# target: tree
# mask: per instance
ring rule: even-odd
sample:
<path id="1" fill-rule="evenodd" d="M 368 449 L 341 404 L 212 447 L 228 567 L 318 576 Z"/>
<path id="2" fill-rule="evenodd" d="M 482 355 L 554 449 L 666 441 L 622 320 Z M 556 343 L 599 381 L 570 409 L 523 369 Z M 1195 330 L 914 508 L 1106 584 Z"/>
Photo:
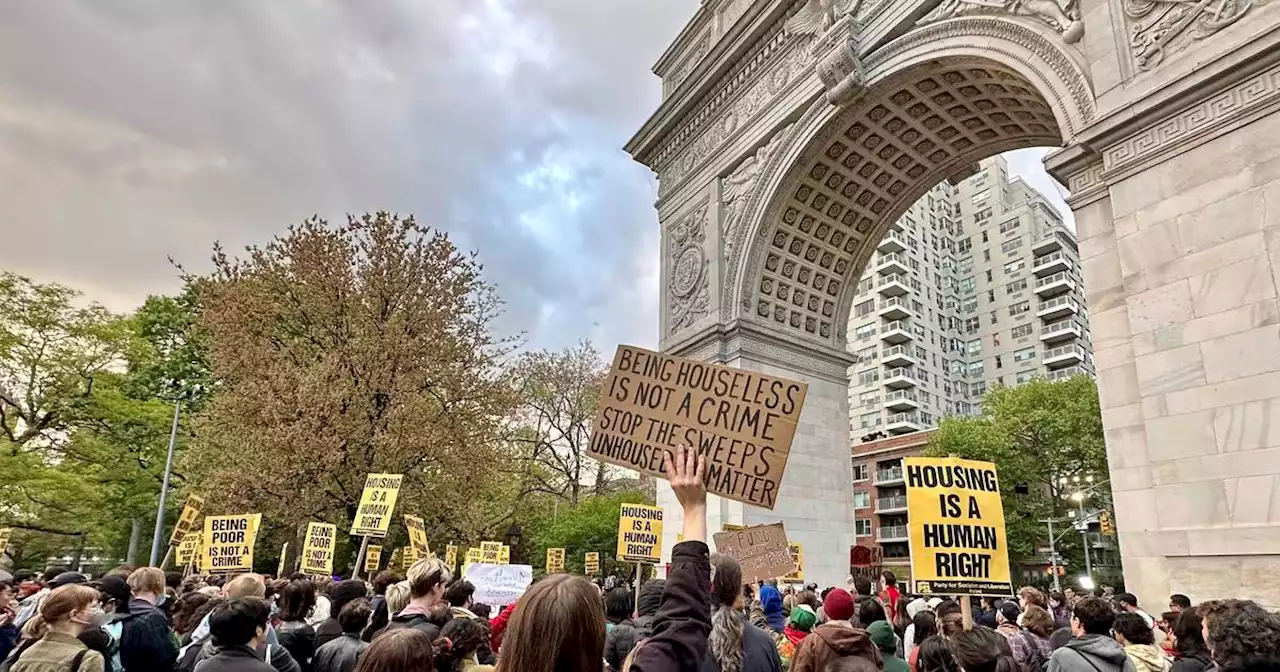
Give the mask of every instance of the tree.
<path id="1" fill-rule="evenodd" d="M 635 490 L 583 498 L 578 507 L 556 506 L 553 498 L 541 497 L 524 521 L 525 541 L 523 551 L 527 551 L 529 563 L 538 568 L 544 567 L 546 548 L 566 548 L 566 572 L 582 573 L 584 569 L 584 553 L 593 551 L 601 553 L 601 571 L 607 575 L 616 568 L 626 572 L 625 563 L 615 560 L 621 505 L 625 503 L 652 503 L 653 493 Z"/>
<path id="2" fill-rule="evenodd" d="M 343 524 L 353 518 L 367 472 L 405 473 L 400 499 L 402 510 L 432 511 L 445 516 L 470 504 L 456 489 L 485 479 L 495 463 L 500 420 L 512 410 L 512 394 L 500 366 L 511 343 L 494 335 L 492 322 L 501 307 L 475 256 L 458 251 L 446 234 L 385 212 L 332 224 L 314 217 L 262 247 L 251 247 L 244 258 L 234 259 L 215 246 L 213 274 L 189 278 L 199 293 L 198 329 L 207 346 L 206 357 L 217 389 L 197 418 L 193 448 L 182 464 L 203 491 L 219 493 L 211 507 L 223 511 L 253 511 L 296 528 L 310 518 Z"/>
<path id="3" fill-rule="evenodd" d="M 608 487 L 610 472 L 605 464 L 587 456 L 592 426 L 597 408 L 600 387 L 608 373 L 608 366 L 593 345 L 584 340 L 574 347 L 559 352 L 544 350 L 524 354 L 513 368 L 520 406 L 511 424 L 510 439 L 518 451 L 519 458 L 512 471 L 524 484 L 526 493 L 538 492 L 565 499 L 571 507 L 578 504 L 586 487 L 601 495 Z"/>
<path id="4" fill-rule="evenodd" d="M 1080 487 L 1073 482 L 1076 477 L 1104 479 L 1108 471 L 1096 382 L 1088 376 L 1077 376 L 1057 383 L 1038 378 L 1017 387 L 998 387 L 985 395 L 982 416 L 944 418 L 931 440 L 925 455 L 939 457 L 953 454 L 965 458 L 992 461 L 997 465 L 1011 557 L 1032 557 L 1047 533 L 1041 519 L 1062 517 L 1075 505 L 1065 497 Z M 1079 540 L 1067 534 L 1063 546 L 1072 549 Z M 1109 489 L 1102 484 L 1096 492 L 1109 502 Z"/>

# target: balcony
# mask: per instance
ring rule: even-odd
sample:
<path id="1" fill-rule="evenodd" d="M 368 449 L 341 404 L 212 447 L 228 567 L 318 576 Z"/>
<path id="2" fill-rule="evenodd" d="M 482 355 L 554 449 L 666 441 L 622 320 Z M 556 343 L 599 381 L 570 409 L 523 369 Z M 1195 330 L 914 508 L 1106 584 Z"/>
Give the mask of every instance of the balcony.
<path id="1" fill-rule="evenodd" d="M 1045 378 L 1050 381 L 1059 381 L 1068 379 L 1078 375 L 1088 375 L 1090 372 L 1079 366 L 1072 366 L 1066 368 L 1050 371 Z"/>
<path id="2" fill-rule="evenodd" d="M 910 308 L 909 301 L 903 297 L 892 297 L 887 299 L 881 300 L 878 304 L 878 315 L 883 318 L 891 320 L 897 320 L 913 316 Z"/>
<path id="3" fill-rule="evenodd" d="M 1052 321 L 1066 316 L 1078 314 L 1080 309 L 1078 303 L 1073 297 L 1067 296 L 1062 296 L 1046 301 L 1042 301 L 1037 311 L 1037 317 L 1046 321 Z"/>
<path id="4" fill-rule="evenodd" d="M 1044 351 L 1043 364 L 1047 367 L 1055 367 L 1080 364 L 1085 361 L 1086 357 L 1084 349 L 1078 345 L 1067 345 Z"/>
<path id="5" fill-rule="evenodd" d="M 909 270 L 907 258 L 900 254 L 894 252 L 889 254 L 882 254 L 877 264 L 877 272 L 882 275 L 895 274 L 906 274 Z"/>
<path id="6" fill-rule="evenodd" d="M 885 323 L 880 326 L 880 335 L 882 340 L 892 344 L 897 344 L 906 342 L 914 338 L 910 324 L 903 320 L 893 321 L 894 322 Z"/>
<path id="7" fill-rule="evenodd" d="M 885 387 L 892 389 L 897 389 L 915 387 L 918 383 L 913 371 L 909 366 L 886 369 L 883 383 Z"/>
<path id="8" fill-rule="evenodd" d="M 885 469 L 877 469 L 875 476 L 875 486 L 884 486 L 901 484 L 905 482 L 903 469 L 901 465 Z"/>
<path id="9" fill-rule="evenodd" d="M 877 248 L 878 251 L 886 254 L 904 251 L 909 243 L 909 240 L 906 235 L 894 230 L 890 230 L 880 242 Z"/>
<path id="10" fill-rule="evenodd" d="M 1052 275 L 1037 279 L 1035 289 L 1036 294 L 1042 297 L 1054 296 L 1066 292 L 1074 290 L 1076 287 L 1075 278 L 1066 272 L 1060 272 Z"/>
<path id="11" fill-rule="evenodd" d="M 907 510 L 907 499 L 905 495 L 897 495 L 895 496 L 883 497 L 876 499 L 875 512 L 879 514 L 898 513 L 903 512 Z"/>
<path id="12" fill-rule="evenodd" d="M 897 412 L 913 410 L 918 409 L 918 400 L 916 392 L 911 389 L 901 389 L 886 394 L 884 404 L 886 409 Z"/>
<path id="13" fill-rule="evenodd" d="M 1056 234 L 1050 233 L 1049 235 L 1033 243 L 1031 247 L 1032 254 L 1041 255 L 1062 249 L 1062 241 Z"/>
<path id="14" fill-rule="evenodd" d="M 910 345 L 898 345 L 883 349 L 882 358 L 884 364 L 892 366 L 911 366 L 916 364 L 916 361 L 912 355 Z"/>
<path id="15" fill-rule="evenodd" d="M 1035 259 L 1033 269 L 1033 274 L 1039 277 L 1068 270 L 1072 267 L 1069 257 L 1062 251 L 1057 251 Z"/>
<path id="16" fill-rule="evenodd" d="M 1082 331 L 1080 325 L 1075 321 L 1069 319 L 1044 325 L 1040 336 L 1040 340 L 1045 343 L 1059 342 L 1068 339 L 1078 338 L 1082 336 Z"/>
<path id="17" fill-rule="evenodd" d="M 877 286 L 879 293 L 885 296 L 895 296 L 904 294 L 910 291 L 910 287 L 909 278 L 904 274 L 891 274 L 893 275 L 882 276 L 878 279 Z"/>
<path id="18" fill-rule="evenodd" d="M 905 542 L 909 540 L 908 533 L 908 527 L 905 525 L 887 526 L 878 528 L 877 540 L 882 543 L 887 542 Z"/>

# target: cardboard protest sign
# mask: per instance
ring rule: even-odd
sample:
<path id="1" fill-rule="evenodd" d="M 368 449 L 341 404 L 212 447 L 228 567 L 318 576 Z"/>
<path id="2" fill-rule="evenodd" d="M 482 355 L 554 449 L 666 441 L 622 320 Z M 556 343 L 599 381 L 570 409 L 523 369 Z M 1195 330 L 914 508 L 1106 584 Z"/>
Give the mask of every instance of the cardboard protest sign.
<path id="1" fill-rule="evenodd" d="M 663 508 L 638 504 L 622 504 L 619 523 L 616 557 L 632 562 L 655 564 L 660 561 L 662 546 Z"/>
<path id="2" fill-rule="evenodd" d="M 501 549 L 503 545 L 499 542 L 493 541 L 482 541 L 480 548 L 480 562 L 488 564 L 499 564 L 501 553 Z"/>
<path id="3" fill-rule="evenodd" d="M 255 515 L 260 521 L 260 514 L 242 514 L 226 516 L 207 516 L 204 521 L 205 568 L 211 572 L 231 573 L 252 571 L 253 563 L 253 554 L 256 534 Z"/>
<path id="4" fill-rule="evenodd" d="M 336 538 L 336 525 L 316 522 L 309 522 L 305 536 L 300 568 L 302 572 L 307 574 L 328 576 L 332 575 Z"/>
<path id="5" fill-rule="evenodd" d="M 802 544 L 792 542 L 788 544 L 789 553 L 795 565 L 795 571 L 781 578 L 785 582 L 804 582 L 803 561 L 803 549 Z"/>
<path id="6" fill-rule="evenodd" d="M 376 573 L 380 567 L 382 546 L 378 545 L 369 545 L 366 550 L 364 573 L 369 574 Z"/>
<path id="7" fill-rule="evenodd" d="M 585 572 L 590 575 L 598 574 L 600 569 L 599 564 L 599 552 L 587 552 L 584 557 Z"/>
<path id="8" fill-rule="evenodd" d="M 499 565 L 478 563 L 468 566 L 465 578 L 475 586 L 474 601 L 496 607 L 514 604 L 524 593 L 532 582 L 532 567 L 528 565 Z"/>
<path id="9" fill-rule="evenodd" d="M 564 573 L 566 548 L 548 548 L 546 552 L 546 574 Z"/>
<path id="10" fill-rule="evenodd" d="M 289 543 L 285 542 L 282 547 L 276 575 L 276 578 L 281 578 L 285 573 L 285 566 Z"/>
<path id="11" fill-rule="evenodd" d="M 422 518 L 408 514 L 404 514 L 404 521 L 409 538 L 410 544 L 419 555 L 429 555 L 430 551 L 424 522 Z"/>
<path id="12" fill-rule="evenodd" d="M 204 501 L 200 496 L 190 495 L 185 501 L 179 518 L 173 529 L 169 543 L 170 547 L 177 547 L 187 533 L 200 529 L 200 512 L 204 505 Z"/>
<path id="13" fill-rule="evenodd" d="M 754 526 L 739 530 L 714 533 L 713 538 L 717 551 L 736 558 L 741 566 L 743 581 L 747 582 L 787 576 L 797 569 L 790 553 L 786 532 L 782 523 Z"/>
<path id="14" fill-rule="evenodd" d="M 446 545 L 445 564 L 452 569 L 456 570 L 457 566 L 457 561 L 458 545 L 450 544 Z"/>
<path id="15" fill-rule="evenodd" d="M 401 474 L 371 474 L 367 476 L 366 482 L 356 514 L 349 534 L 362 536 L 385 537 L 388 530 L 403 478 Z"/>
<path id="16" fill-rule="evenodd" d="M 914 591 L 919 594 L 997 596 L 1012 595 L 1012 588 L 1004 519 L 996 468 L 992 462 L 947 458 L 927 458 L 912 457 L 903 459 L 907 490 L 908 533 Z"/>
<path id="17" fill-rule="evenodd" d="M 673 357 L 625 345 L 618 347 L 610 374 L 602 386 L 589 452 L 593 458 L 664 479 L 663 454 L 685 443 L 707 457 L 706 487 L 710 493 L 773 510 L 808 385 L 751 371 Z"/>
<path id="18" fill-rule="evenodd" d="M 194 531 L 185 535 L 175 551 L 176 562 L 179 567 L 185 567 L 191 564 L 198 559 L 202 544 L 203 531 Z"/>

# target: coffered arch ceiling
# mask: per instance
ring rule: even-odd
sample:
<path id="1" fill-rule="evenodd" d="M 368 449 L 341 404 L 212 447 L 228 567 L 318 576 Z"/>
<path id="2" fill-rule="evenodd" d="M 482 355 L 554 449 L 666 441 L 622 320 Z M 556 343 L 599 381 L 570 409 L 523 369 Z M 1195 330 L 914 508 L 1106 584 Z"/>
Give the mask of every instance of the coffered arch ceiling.
<path id="1" fill-rule="evenodd" d="M 1063 134 L 1053 107 L 1027 78 L 1014 69 L 989 59 L 965 56 L 924 61 L 873 86 L 858 102 L 827 120 L 797 154 L 777 158 L 791 161 L 772 193 L 748 250 L 739 288 L 739 314 L 746 319 L 764 322 L 808 340 L 819 340 L 842 349 L 853 291 L 876 247 L 894 221 L 933 186 L 980 159 L 1011 149 L 1063 145 Z"/>

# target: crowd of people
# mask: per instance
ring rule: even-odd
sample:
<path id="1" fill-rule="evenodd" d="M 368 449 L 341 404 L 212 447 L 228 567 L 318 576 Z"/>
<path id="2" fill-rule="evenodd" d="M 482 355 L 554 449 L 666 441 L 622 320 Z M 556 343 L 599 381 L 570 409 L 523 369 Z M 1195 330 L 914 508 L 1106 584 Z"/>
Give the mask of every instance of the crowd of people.
<path id="1" fill-rule="evenodd" d="M 1049 593 L 1028 586 L 1009 600 L 983 598 L 967 610 L 957 600 L 902 594 L 891 571 L 875 578 L 851 577 L 846 587 L 779 589 L 775 582 L 745 584 L 738 561 L 707 549 L 703 457 L 682 449 L 667 459 L 668 478 L 684 511 L 683 542 L 674 547 L 667 579 L 644 582 L 636 600 L 626 585 L 602 587 L 582 577 L 554 573 L 534 583 L 515 604 L 496 610 L 475 602 L 475 587 L 435 557 L 420 559 L 402 576 L 386 570 L 369 582 L 244 574 L 228 580 L 166 573 L 155 567 L 121 567 L 94 581 L 79 573 L 53 567 L 39 575 L 17 572 L 14 583 L 0 586 L 0 672 L 660 672 L 1202 672 L 1249 672 L 1280 669 L 1280 618 L 1250 600 L 1223 599 L 1194 605 L 1183 595 L 1173 595 L 1159 618 L 1142 609 L 1133 595 Z"/>

